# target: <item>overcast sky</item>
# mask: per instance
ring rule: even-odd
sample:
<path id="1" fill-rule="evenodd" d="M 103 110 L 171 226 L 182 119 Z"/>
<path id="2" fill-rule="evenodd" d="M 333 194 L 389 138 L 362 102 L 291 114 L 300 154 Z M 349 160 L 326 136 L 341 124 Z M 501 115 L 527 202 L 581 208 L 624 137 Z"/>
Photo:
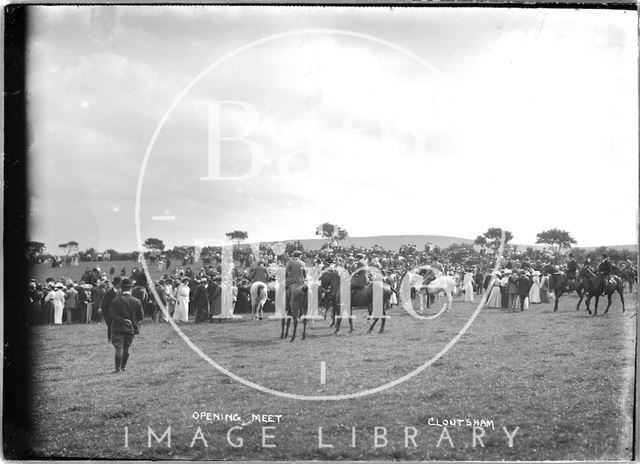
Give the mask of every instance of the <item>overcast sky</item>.
<path id="1" fill-rule="evenodd" d="M 580 246 L 635 244 L 638 182 L 636 13 L 632 11 L 465 8 L 123 7 L 52 7 L 32 7 L 28 49 L 31 219 L 30 239 L 44 241 L 49 252 L 57 252 L 57 244 L 76 239 L 82 248 L 130 250 L 137 248 L 135 210 L 137 185 L 145 159 L 140 195 L 140 236 L 162 238 L 168 246 L 223 239 L 225 231 L 246 230 L 253 241 L 313 237 L 316 226 L 325 221 L 340 224 L 353 236 L 431 234 L 472 238 L 494 225 L 513 231 L 516 243 L 533 244 L 537 232 L 555 227 L 571 231 Z"/>

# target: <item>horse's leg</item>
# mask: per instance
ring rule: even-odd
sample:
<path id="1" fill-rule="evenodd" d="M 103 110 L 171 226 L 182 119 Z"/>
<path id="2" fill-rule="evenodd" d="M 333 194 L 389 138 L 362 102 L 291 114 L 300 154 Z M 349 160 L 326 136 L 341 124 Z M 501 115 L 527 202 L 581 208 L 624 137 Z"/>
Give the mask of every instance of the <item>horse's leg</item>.
<path id="1" fill-rule="evenodd" d="M 284 317 L 281 321 L 281 334 L 280 338 L 284 338 L 285 336 L 285 319 Z"/>
<path id="2" fill-rule="evenodd" d="M 598 292 L 595 295 L 594 312 L 595 313 L 592 315 L 596 316 L 597 314 L 597 308 L 599 300 L 600 294 L 602 293 Z"/>
<path id="3" fill-rule="evenodd" d="M 378 320 L 379 319 L 375 318 L 369 328 L 367 332 L 367 334 L 371 334 L 373 329 L 375 326 Z"/>
<path id="4" fill-rule="evenodd" d="M 353 333 L 354 330 L 353 325 L 353 320 L 351 316 L 352 316 L 352 308 L 350 308 L 349 313 L 349 323 L 350 329 L 349 333 Z"/>
<path id="5" fill-rule="evenodd" d="M 386 317 L 383 317 L 381 322 L 381 326 L 379 332 L 380 334 L 384 333 L 384 329 L 386 320 Z M 383 316 L 386 316 L 386 310 L 383 306 Z"/>
<path id="6" fill-rule="evenodd" d="M 331 323 L 330 328 L 334 327 L 336 324 L 336 312 L 337 314 L 336 308 L 337 306 L 334 302 L 332 305 L 332 310 Z"/>
<path id="7" fill-rule="evenodd" d="M 305 340 L 306 336 L 306 334 L 307 318 L 303 319 L 303 329 L 302 340 Z"/>
<path id="8" fill-rule="evenodd" d="M 592 296 L 590 293 L 585 291 L 586 295 L 586 298 L 585 303 L 588 314 L 590 315 L 592 314 L 590 308 L 590 303 Z"/>
<path id="9" fill-rule="evenodd" d="M 292 314 L 293 316 L 293 327 L 292 336 L 290 342 L 293 342 L 295 339 L 297 330 L 298 320 L 298 316 L 297 314 Z M 292 311 L 292 313 L 296 312 L 294 311 Z"/>
<path id="10" fill-rule="evenodd" d="M 554 312 L 557 312 L 558 308 L 559 299 L 563 292 L 564 291 L 559 289 L 554 293 L 556 293 L 555 298 L 554 308 Z"/>
<path id="11" fill-rule="evenodd" d="M 341 319 L 340 315 L 336 315 L 334 316 L 335 320 L 335 329 L 334 334 L 336 334 L 339 332 L 342 318 Z"/>
<path id="12" fill-rule="evenodd" d="M 604 314 L 607 314 L 612 302 L 612 294 L 614 293 L 607 293 L 608 302 L 607 307 L 604 312 Z"/>
<path id="13" fill-rule="evenodd" d="M 446 292 L 447 301 L 446 306 L 447 304 L 447 308 L 446 311 L 450 311 L 448 310 L 452 309 L 453 297 L 451 292 L 449 291 L 450 292 Z"/>
<path id="14" fill-rule="evenodd" d="M 624 284 L 622 284 L 622 286 L 618 288 L 618 292 L 620 296 L 621 299 L 622 309 L 623 314 L 625 311 L 625 306 L 623 294 L 624 290 Z"/>
<path id="15" fill-rule="evenodd" d="M 579 311 L 580 305 L 584 297 L 584 292 L 581 290 L 576 290 L 577 293 L 579 297 L 579 299 L 578 303 L 576 307 L 576 311 Z"/>

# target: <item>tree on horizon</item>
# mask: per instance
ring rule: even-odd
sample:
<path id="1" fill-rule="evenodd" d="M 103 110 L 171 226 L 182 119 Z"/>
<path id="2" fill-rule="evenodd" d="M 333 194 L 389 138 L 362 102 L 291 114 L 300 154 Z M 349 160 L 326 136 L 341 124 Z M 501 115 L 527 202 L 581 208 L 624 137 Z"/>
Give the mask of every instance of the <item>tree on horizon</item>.
<path id="1" fill-rule="evenodd" d="M 239 247 L 241 243 L 242 242 L 248 239 L 249 235 L 247 231 L 234 230 L 234 231 L 229 232 L 225 233 L 226 236 L 228 240 L 236 242 L 235 243 L 236 247 Z"/>
<path id="2" fill-rule="evenodd" d="M 345 239 L 349 237 L 347 230 L 340 227 L 338 225 L 325 222 L 317 227 L 315 234 L 320 236 L 328 242 L 338 242 Z"/>
<path id="3" fill-rule="evenodd" d="M 570 249 L 572 244 L 576 244 L 577 242 L 568 231 L 555 228 L 540 232 L 536 236 L 536 244 L 549 245 L 551 249 L 556 256 L 564 249 Z"/>
<path id="4" fill-rule="evenodd" d="M 485 244 L 491 248 L 496 252 L 499 248 L 502 236 L 502 229 L 497 227 L 491 227 L 484 233 L 480 236 L 476 237 L 474 243 L 479 244 L 478 241 L 482 236 L 485 240 Z M 505 243 L 503 244 L 505 248 L 509 242 L 513 239 L 513 234 L 509 231 L 505 229 Z"/>
<path id="5" fill-rule="evenodd" d="M 161 239 L 155 238 L 147 238 L 143 244 L 143 247 L 147 249 L 152 252 L 161 252 L 165 249 L 165 245 Z"/>
<path id="6" fill-rule="evenodd" d="M 71 256 L 78 253 L 79 249 L 79 245 L 77 241 L 68 241 L 70 242 L 59 244 L 58 247 L 60 248 L 65 252 L 66 256 Z"/>

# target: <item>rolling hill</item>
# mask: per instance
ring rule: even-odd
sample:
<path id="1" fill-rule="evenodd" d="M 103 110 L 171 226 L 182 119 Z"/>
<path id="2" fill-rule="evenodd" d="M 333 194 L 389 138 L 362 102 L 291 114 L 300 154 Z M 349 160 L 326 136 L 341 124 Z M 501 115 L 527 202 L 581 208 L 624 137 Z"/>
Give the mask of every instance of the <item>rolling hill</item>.
<path id="1" fill-rule="evenodd" d="M 355 243 L 356 246 L 371 247 L 376 244 L 390 250 L 398 250 L 402 244 L 414 244 L 421 250 L 427 242 L 440 247 L 445 248 L 455 243 L 473 244 L 473 239 L 457 237 L 436 235 L 388 235 L 386 236 L 354 237 L 350 237 L 342 241 L 341 245 L 348 247 Z M 312 250 L 320 249 L 324 242 L 322 239 L 302 239 L 301 241 L 305 249 Z M 637 245 L 631 244 L 627 245 L 607 245 L 606 247 L 620 250 L 625 249 L 633 250 L 637 249 Z M 514 244 L 521 250 L 529 246 L 539 249 L 544 248 L 540 245 Z M 588 250 L 593 250 L 598 247 L 579 247 Z"/>

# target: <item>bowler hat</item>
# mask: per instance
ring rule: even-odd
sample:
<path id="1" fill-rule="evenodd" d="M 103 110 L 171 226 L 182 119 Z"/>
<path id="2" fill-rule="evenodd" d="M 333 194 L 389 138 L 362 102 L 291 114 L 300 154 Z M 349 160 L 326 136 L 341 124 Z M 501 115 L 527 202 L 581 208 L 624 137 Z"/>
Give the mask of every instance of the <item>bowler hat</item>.
<path id="1" fill-rule="evenodd" d="M 132 280 L 128 278 L 124 278 L 121 282 L 121 286 L 124 288 L 130 288 L 134 286 L 134 284 Z"/>

